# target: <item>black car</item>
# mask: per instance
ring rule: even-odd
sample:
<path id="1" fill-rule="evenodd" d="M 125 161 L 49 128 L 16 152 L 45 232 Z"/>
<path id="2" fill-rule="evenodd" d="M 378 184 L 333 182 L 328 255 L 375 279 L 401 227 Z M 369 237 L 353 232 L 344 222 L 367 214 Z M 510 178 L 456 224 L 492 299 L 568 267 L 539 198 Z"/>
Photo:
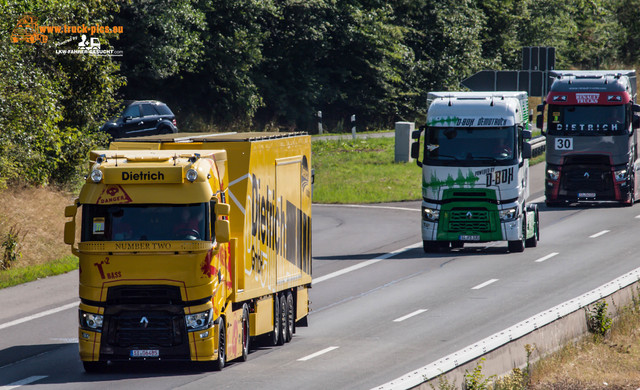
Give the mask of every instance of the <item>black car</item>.
<path id="1" fill-rule="evenodd" d="M 150 101 L 134 101 L 127 104 L 125 109 L 119 117 L 104 124 L 99 130 L 109 133 L 114 138 L 134 137 L 138 136 L 151 135 L 174 133 L 178 132 L 175 116 L 168 106 L 162 102 L 149 100 Z"/>

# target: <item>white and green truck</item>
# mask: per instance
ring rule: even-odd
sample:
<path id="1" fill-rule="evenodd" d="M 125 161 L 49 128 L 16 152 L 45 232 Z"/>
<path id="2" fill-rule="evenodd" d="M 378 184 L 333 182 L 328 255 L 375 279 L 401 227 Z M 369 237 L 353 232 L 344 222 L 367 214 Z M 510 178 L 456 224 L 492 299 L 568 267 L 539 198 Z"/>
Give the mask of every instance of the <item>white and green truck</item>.
<path id="1" fill-rule="evenodd" d="M 528 100 L 526 92 L 430 92 L 428 96 L 428 108 L 426 125 L 412 134 L 413 141 L 411 155 L 422 169 L 422 235 L 424 252 L 429 252 L 453 248 L 462 248 L 465 243 L 477 243 L 495 241 L 507 241 L 509 252 L 522 252 L 524 248 L 536 246 L 539 239 L 539 218 L 537 205 L 526 203 L 529 196 L 529 159 L 531 155 L 531 145 L 525 140 L 530 139 Z M 424 130 L 424 149 L 421 154 L 420 139 Z"/>

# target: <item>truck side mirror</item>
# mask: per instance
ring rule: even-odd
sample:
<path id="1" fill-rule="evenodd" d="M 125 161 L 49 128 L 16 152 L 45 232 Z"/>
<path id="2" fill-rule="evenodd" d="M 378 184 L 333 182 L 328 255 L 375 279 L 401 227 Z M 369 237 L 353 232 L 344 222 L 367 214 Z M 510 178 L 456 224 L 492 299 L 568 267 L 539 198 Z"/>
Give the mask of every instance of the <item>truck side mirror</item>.
<path id="1" fill-rule="evenodd" d="M 78 206 L 74 202 L 74 204 L 65 207 L 65 218 L 72 218 L 72 220 L 65 223 L 64 230 L 64 240 L 65 244 L 74 246 L 75 240 L 75 234 L 76 228 L 75 219 L 77 211 Z"/>
<path id="2" fill-rule="evenodd" d="M 221 203 L 216 203 L 215 206 L 215 211 L 216 215 L 221 216 L 228 216 L 230 212 L 230 206 L 229 204 Z"/>
<path id="3" fill-rule="evenodd" d="M 532 156 L 532 147 L 530 143 L 526 142 L 524 142 L 522 148 L 522 155 L 523 159 L 530 159 Z"/>
<path id="4" fill-rule="evenodd" d="M 546 135 L 546 133 L 543 128 L 543 114 L 539 114 L 536 119 L 536 125 L 541 131 L 542 135 Z"/>
<path id="5" fill-rule="evenodd" d="M 633 116 L 632 121 L 632 133 L 635 129 L 640 128 L 640 105 L 636 104 L 633 104 L 632 107 Z"/>
<path id="6" fill-rule="evenodd" d="M 226 243 L 230 241 L 230 225 L 229 220 L 223 220 L 219 219 L 215 221 L 215 238 L 218 243 Z"/>
<path id="7" fill-rule="evenodd" d="M 420 149 L 420 137 L 422 132 L 425 128 L 426 127 L 422 126 L 417 130 L 413 131 L 411 137 L 414 141 L 411 145 L 411 149 L 410 153 L 412 158 L 415 159 L 416 163 L 419 167 L 422 167 L 422 163 L 419 159 Z"/>

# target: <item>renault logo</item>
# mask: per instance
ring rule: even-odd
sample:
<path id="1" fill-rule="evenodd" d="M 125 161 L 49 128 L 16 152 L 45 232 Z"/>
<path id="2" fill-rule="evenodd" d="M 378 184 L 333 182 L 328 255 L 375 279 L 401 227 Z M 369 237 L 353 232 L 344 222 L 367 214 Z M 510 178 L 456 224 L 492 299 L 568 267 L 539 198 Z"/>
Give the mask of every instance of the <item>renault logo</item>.
<path id="1" fill-rule="evenodd" d="M 147 316 L 143 316 L 140 321 L 140 323 L 143 328 L 147 328 L 149 322 L 147 318 L 145 317 Z"/>
<path id="2" fill-rule="evenodd" d="M 473 215 L 471 211 L 468 211 L 466 214 L 466 218 L 468 219 L 472 219 Z"/>

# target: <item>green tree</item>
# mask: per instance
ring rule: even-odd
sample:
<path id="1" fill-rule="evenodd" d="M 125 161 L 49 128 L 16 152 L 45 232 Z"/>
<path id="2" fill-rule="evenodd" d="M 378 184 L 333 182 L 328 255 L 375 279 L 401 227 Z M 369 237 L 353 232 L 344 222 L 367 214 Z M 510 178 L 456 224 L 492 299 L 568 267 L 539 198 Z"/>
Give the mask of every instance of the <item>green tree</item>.
<path id="1" fill-rule="evenodd" d="M 80 1 L 70 0 L 51 3 L 42 1 L 30 2 L 16 2 L 0 4 L 0 10 L 4 16 L 0 22 L 0 129 L 0 188 L 11 181 L 41 185 L 53 182 L 64 184 L 74 180 L 78 169 L 85 160 L 88 150 L 104 140 L 94 132 L 104 119 L 111 104 L 115 103 L 115 92 L 123 82 L 116 74 L 118 67 L 110 58 L 56 53 L 56 43 L 62 44 L 64 34 L 52 34 L 46 43 L 10 42 L 10 35 L 22 15 L 29 13 L 42 25 L 108 24 L 109 11 L 115 9 L 114 4 L 106 2 L 90 7 Z"/>

